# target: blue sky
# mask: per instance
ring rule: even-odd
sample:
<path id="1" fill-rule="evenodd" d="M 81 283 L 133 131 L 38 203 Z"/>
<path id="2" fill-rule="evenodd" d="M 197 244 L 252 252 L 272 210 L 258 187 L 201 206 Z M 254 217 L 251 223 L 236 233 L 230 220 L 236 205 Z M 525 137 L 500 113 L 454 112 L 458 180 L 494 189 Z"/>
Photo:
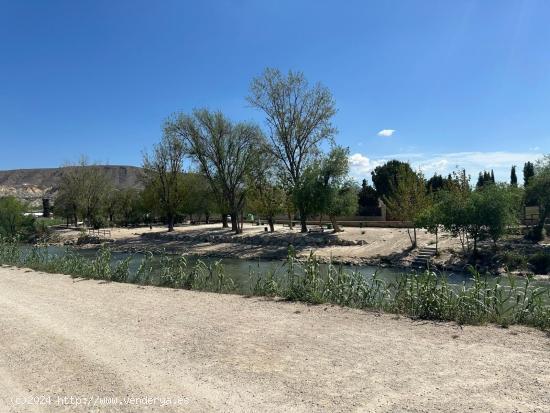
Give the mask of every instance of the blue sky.
<path id="1" fill-rule="evenodd" d="M 189 111 L 198 106 L 221 110 L 235 120 L 263 121 L 261 114 L 248 107 L 245 100 L 251 78 L 268 66 L 303 71 L 311 82 L 320 81 L 332 90 L 339 110 L 334 122 L 339 130 L 336 141 L 351 148 L 352 174 L 357 177 L 367 176 L 372 167 L 392 157 L 407 160 L 430 176 L 434 171 L 446 172 L 458 165 L 466 167 L 473 176 L 482 168 L 493 168 L 498 178 L 509 178 L 509 167 L 550 152 L 550 6 L 549 0 L 373 1 L 130 1 L 0 1 L 0 169 L 56 166 L 78 159 L 81 154 L 101 163 L 141 165 L 141 154 L 160 138 L 162 121 L 174 111 Z"/>

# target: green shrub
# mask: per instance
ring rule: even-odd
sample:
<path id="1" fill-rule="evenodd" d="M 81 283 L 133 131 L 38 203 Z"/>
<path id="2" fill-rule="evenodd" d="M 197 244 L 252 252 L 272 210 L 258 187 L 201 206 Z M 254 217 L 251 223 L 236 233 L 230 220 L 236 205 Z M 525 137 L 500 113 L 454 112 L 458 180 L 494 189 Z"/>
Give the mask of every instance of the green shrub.
<path id="1" fill-rule="evenodd" d="M 537 274 L 550 274 L 550 252 L 538 252 L 529 258 L 529 263 Z"/>
<path id="2" fill-rule="evenodd" d="M 503 254 L 502 259 L 502 264 L 510 270 L 521 269 L 527 269 L 528 261 L 526 256 L 520 253 L 514 252 L 512 251 L 508 251 Z"/>

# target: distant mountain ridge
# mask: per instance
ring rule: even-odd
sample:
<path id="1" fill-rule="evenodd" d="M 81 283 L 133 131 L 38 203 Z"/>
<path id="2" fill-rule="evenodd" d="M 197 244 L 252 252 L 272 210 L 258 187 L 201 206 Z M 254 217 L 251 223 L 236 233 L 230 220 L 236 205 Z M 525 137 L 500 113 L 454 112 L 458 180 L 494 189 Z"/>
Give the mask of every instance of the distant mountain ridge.
<path id="1" fill-rule="evenodd" d="M 21 169 L 0 171 L 0 196 L 14 196 L 22 200 L 30 203 L 33 207 L 37 207 L 41 205 L 41 199 L 45 197 L 55 197 L 65 167 L 49 168 Z M 141 178 L 142 168 L 133 166 L 117 165 L 93 165 L 102 169 L 113 185 L 118 188 L 141 188 Z"/>

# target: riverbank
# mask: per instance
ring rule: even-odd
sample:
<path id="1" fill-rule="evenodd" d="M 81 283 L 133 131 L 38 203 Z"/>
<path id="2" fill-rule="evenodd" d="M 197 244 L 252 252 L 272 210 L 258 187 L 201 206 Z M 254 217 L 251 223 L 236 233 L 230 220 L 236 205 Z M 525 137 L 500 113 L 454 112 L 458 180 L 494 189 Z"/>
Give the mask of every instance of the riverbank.
<path id="1" fill-rule="evenodd" d="M 161 226 L 130 228 L 113 228 L 103 239 L 113 248 L 120 251 L 140 251 L 163 250 L 200 256 L 205 255 L 230 258 L 252 259 L 256 258 L 273 259 L 281 259 L 286 257 L 289 245 L 293 245 L 299 257 L 305 257 L 313 252 L 323 263 L 331 260 L 336 263 L 363 265 L 375 265 L 406 266 L 415 259 L 411 252 L 409 239 L 405 229 L 395 228 L 346 228 L 344 232 L 336 234 L 329 230 L 304 234 L 295 229 L 291 230 L 286 226 L 276 224 L 274 233 L 266 232 L 263 226 L 245 224 L 242 234 L 235 235 L 228 229 L 222 229 L 218 223 L 208 225 L 178 225 L 173 232 L 167 232 L 166 227 Z M 57 233 L 62 243 L 75 245 L 80 232 L 76 230 L 58 229 Z M 430 234 L 418 231 L 418 247 L 433 245 L 434 239 Z M 460 247 L 455 240 L 443 235 L 440 241 L 441 250 Z"/>
<path id="2" fill-rule="evenodd" d="M 184 405 L 167 407 L 151 406 L 153 411 L 397 411 L 543 411 L 550 404 L 549 339 L 545 333 L 530 328 L 514 326 L 509 328 L 458 326 L 452 323 L 419 322 L 394 316 L 324 305 L 316 306 L 254 298 L 87 280 L 72 279 L 67 276 L 3 267 L 0 271 L 0 328 L 11 333 L 3 335 L 0 356 L 0 397 L 3 411 L 33 411 L 32 406 L 10 404 L 10 398 L 16 395 L 88 396 L 181 397 Z M 136 406 L 96 406 L 94 410 L 136 411 Z M 65 406 L 55 411 L 91 411 L 89 407 Z"/>
<path id="3" fill-rule="evenodd" d="M 303 234 L 296 230 L 290 230 L 287 226 L 276 225 L 274 233 L 266 232 L 264 226 L 245 224 L 243 234 L 234 235 L 229 229 L 222 229 L 218 223 L 209 225 L 178 225 L 173 232 L 167 232 L 166 228 L 161 226 L 130 228 L 114 228 L 98 241 L 106 242 L 115 250 L 128 252 L 151 251 L 164 251 L 199 256 L 227 258 L 277 260 L 286 258 L 289 245 L 293 245 L 298 257 L 304 258 L 313 253 L 320 262 L 400 268 L 408 268 L 417 263 L 418 258 L 427 251 L 433 255 L 435 247 L 435 236 L 423 230 L 417 230 L 418 249 L 412 249 L 406 229 L 396 228 L 345 228 L 344 232 L 334 234 L 330 231 Z M 430 266 L 440 270 L 465 271 L 470 262 L 464 258 L 459 240 L 443 232 L 439 237 L 439 255 L 430 257 Z M 519 237 L 511 237 L 501 242 L 500 251 L 522 251 L 525 256 L 541 251 L 550 252 L 550 245 L 537 245 L 523 240 Z M 478 263 L 481 269 L 496 273 L 505 273 L 509 263 L 499 255 L 491 253 L 492 245 L 481 245 L 487 252 Z M 80 232 L 76 230 L 59 228 L 55 234 L 61 243 L 75 245 Z M 529 270 L 525 266 L 516 270 L 517 275 L 529 274 Z M 95 243 L 79 246 L 83 248 L 96 247 Z"/>

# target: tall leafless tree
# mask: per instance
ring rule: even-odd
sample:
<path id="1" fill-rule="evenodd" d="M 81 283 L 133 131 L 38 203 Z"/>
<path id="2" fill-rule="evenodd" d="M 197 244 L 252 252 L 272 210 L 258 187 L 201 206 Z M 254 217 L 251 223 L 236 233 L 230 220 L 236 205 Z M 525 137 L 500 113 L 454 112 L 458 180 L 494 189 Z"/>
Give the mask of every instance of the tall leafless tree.
<path id="1" fill-rule="evenodd" d="M 198 163 L 201 171 L 207 178 L 217 198 L 223 200 L 222 208 L 227 208 L 231 216 L 232 230 L 238 233 L 242 232 L 242 214 L 245 201 L 247 188 L 245 184 L 246 178 L 257 161 L 258 149 L 264 146 L 264 139 L 260 129 L 255 125 L 247 123 L 238 123 L 234 124 L 220 112 L 213 112 L 203 109 L 194 111 L 192 115 L 182 114 L 176 115 L 172 120 L 168 121 L 165 128 L 166 134 L 182 140 L 190 157 Z"/>
<path id="2" fill-rule="evenodd" d="M 283 75 L 279 70 L 267 68 L 263 74 L 252 81 L 248 102 L 265 113 L 269 135 L 271 151 L 278 163 L 283 176 L 286 183 L 292 190 L 300 186 L 302 175 L 305 169 L 312 161 L 319 152 L 320 145 L 323 141 L 331 139 L 337 131 L 330 121 L 336 112 L 335 103 L 329 90 L 320 84 L 310 86 L 302 73 L 290 71 L 287 75 Z M 300 215 L 302 232 L 307 232 L 306 219 L 306 211 L 304 205 L 296 205 Z"/>
<path id="3" fill-rule="evenodd" d="M 155 145 L 152 154 L 144 154 L 143 165 L 146 185 L 154 191 L 154 195 L 159 205 L 159 209 L 165 217 L 167 222 L 169 232 L 174 230 L 175 219 L 182 199 L 181 176 L 183 168 L 183 163 L 185 156 L 185 149 L 183 143 L 176 137 L 166 133 L 159 144 Z"/>

